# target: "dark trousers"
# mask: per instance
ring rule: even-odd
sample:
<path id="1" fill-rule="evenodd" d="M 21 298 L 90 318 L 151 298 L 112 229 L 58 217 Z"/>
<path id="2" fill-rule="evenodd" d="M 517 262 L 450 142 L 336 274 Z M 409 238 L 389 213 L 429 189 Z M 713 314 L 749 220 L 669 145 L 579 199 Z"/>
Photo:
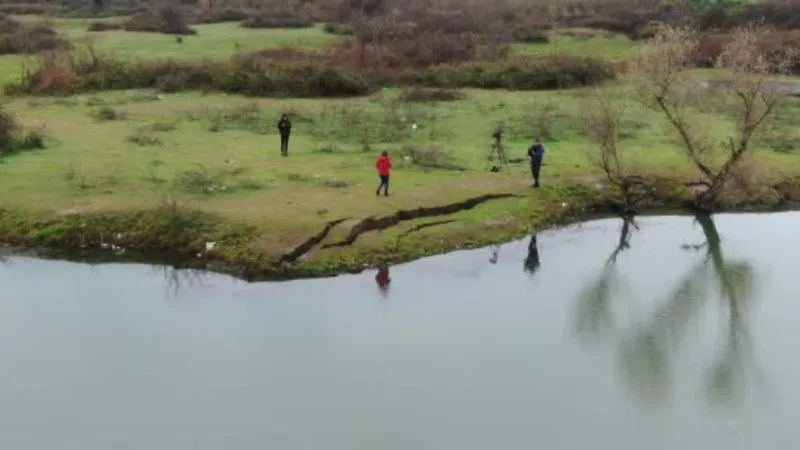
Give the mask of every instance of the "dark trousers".
<path id="1" fill-rule="evenodd" d="M 541 159 L 533 159 L 531 162 L 531 171 L 534 181 L 534 186 L 539 186 L 539 179 L 540 171 L 542 163 Z"/>
<path id="2" fill-rule="evenodd" d="M 380 175 L 380 183 L 376 192 L 376 195 L 379 195 L 382 187 L 384 190 L 384 195 L 388 195 L 389 181 L 389 175 Z"/>
<path id="3" fill-rule="evenodd" d="M 288 152 L 289 134 L 281 134 L 280 138 L 281 140 L 281 155 L 284 156 L 288 156 Z"/>

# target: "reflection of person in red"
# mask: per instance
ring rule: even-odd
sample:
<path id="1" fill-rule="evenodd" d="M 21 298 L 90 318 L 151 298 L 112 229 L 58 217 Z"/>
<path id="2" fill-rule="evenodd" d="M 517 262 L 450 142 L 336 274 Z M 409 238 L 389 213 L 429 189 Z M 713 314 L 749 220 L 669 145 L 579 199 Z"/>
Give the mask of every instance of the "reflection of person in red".
<path id="1" fill-rule="evenodd" d="M 388 291 L 391 280 L 389 272 L 389 265 L 383 265 L 379 267 L 379 268 L 377 273 L 375 277 L 376 282 L 382 294 L 387 295 Z"/>

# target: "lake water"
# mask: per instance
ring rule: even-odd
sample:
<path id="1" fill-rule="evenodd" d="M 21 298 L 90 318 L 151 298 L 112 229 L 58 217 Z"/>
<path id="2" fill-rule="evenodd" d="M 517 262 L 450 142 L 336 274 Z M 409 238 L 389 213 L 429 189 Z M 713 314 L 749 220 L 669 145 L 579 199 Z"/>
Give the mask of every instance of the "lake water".
<path id="1" fill-rule="evenodd" d="M 800 440 L 800 357 L 800 333 L 795 327 L 800 319 L 800 239 L 796 239 L 800 213 L 765 215 L 722 215 L 701 225 L 689 217 L 638 218 L 628 237 L 629 247 L 610 258 L 620 242 L 621 219 L 603 220 L 539 234 L 531 257 L 528 239 L 492 249 L 458 252 L 391 268 L 389 274 L 373 272 L 320 280 L 249 284 L 223 276 L 168 270 L 139 265 L 88 265 L 14 257 L 0 264 L 0 448 L 12 450 L 63 450 L 438 449 L 794 449 Z"/>

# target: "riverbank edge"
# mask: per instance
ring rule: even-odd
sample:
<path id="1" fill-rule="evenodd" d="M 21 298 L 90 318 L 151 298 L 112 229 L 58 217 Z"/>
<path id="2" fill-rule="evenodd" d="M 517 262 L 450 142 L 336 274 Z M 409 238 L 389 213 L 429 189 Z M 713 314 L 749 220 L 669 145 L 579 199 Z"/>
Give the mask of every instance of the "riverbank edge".
<path id="1" fill-rule="evenodd" d="M 0 208 L 0 242 L 8 247 L 33 251 L 38 257 L 95 263 L 130 262 L 171 265 L 177 268 L 199 269 L 225 274 L 249 281 L 282 280 L 327 277 L 347 273 L 356 273 L 383 265 L 399 264 L 434 255 L 509 242 L 543 230 L 600 217 L 616 215 L 619 211 L 616 189 L 605 183 L 567 183 L 510 193 L 506 199 L 520 205 L 503 221 L 471 227 L 468 231 L 429 239 L 411 236 L 395 245 L 363 245 L 353 243 L 343 250 L 319 254 L 311 236 L 294 262 L 280 262 L 285 255 L 269 254 L 255 250 L 252 243 L 262 235 L 255 226 L 239 223 L 201 211 L 187 210 L 175 205 L 162 205 L 151 210 L 140 211 L 58 215 Z M 800 205 L 800 176 L 762 184 L 755 190 L 725 193 L 726 203 L 718 205 L 716 212 L 762 212 L 791 210 Z M 687 207 L 694 194 L 691 183 L 670 177 L 648 177 L 636 207 L 636 214 L 690 214 Z M 532 212 L 526 207 L 531 204 L 523 200 L 535 201 L 537 206 Z"/>

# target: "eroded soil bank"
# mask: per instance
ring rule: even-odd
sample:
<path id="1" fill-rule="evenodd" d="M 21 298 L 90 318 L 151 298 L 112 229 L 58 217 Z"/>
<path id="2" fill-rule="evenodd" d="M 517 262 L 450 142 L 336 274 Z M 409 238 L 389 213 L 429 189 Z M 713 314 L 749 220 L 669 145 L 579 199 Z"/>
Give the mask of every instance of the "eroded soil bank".
<path id="1" fill-rule="evenodd" d="M 617 192 L 607 184 L 565 184 L 513 192 L 492 193 L 450 204 L 426 206 L 377 217 L 355 218 L 344 217 L 322 224 L 318 232 L 298 242 L 285 243 L 285 252 L 269 253 L 258 249 L 253 242 L 269 237 L 255 226 L 237 223 L 204 212 L 164 207 L 151 210 L 120 213 L 55 215 L 0 209 L 0 239 L 6 246 L 36 250 L 38 256 L 95 262 L 134 261 L 203 269 L 228 274 L 251 281 L 329 276 L 349 272 L 356 272 L 381 265 L 405 262 L 430 255 L 506 242 L 540 230 L 618 211 Z M 718 211 L 774 211 L 792 209 L 800 202 L 800 178 L 767 183 L 755 189 L 726 192 L 726 203 L 718 205 Z M 635 213 L 688 212 L 687 205 L 696 193 L 692 182 L 649 176 L 638 197 Z M 446 228 L 459 221 L 459 213 L 499 200 L 513 202 L 507 218 L 478 225 Z M 363 237 L 408 223 L 412 224 L 392 241 L 364 242 Z M 440 229 L 435 238 L 416 234 L 434 228 Z M 333 236 L 333 230 L 341 231 L 339 238 Z"/>

